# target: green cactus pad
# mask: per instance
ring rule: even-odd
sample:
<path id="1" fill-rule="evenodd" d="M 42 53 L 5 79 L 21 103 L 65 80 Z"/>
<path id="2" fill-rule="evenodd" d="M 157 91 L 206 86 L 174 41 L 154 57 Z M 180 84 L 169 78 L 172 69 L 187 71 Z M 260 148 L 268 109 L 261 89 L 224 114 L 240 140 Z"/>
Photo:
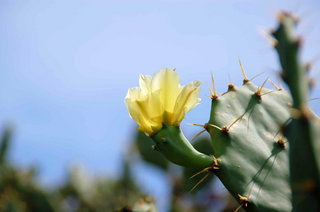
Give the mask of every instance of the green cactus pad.
<path id="1" fill-rule="evenodd" d="M 300 55 L 302 43 L 300 38 L 295 34 L 295 27 L 299 20 L 292 14 L 287 12 L 283 12 L 278 15 L 279 19 L 279 26 L 272 34 L 277 41 L 275 47 L 277 51 L 282 69 L 281 75 L 283 79 L 287 84 L 290 90 L 293 100 L 294 114 L 291 123 L 284 128 L 284 133 L 290 143 L 290 170 L 292 194 L 293 211 L 320 211 L 320 132 L 319 119 L 308 106 L 308 101 L 309 85 L 310 79 L 308 75 L 308 70 L 312 65 L 304 64 L 300 61 Z"/>
<path id="2" fill-rule="evenodd" d="M 214 156 L 219 159 L 219 169 L 216 173 L 222 182 L 231 193 L 240 203 L 246 211 L 291 211 L 291 194 L 289 176 L 288 145 L 284 141 L 280 130 L 284 124 L 290 120 L 290 117 L 288 108 L 291 103 L 291 99 L 287 92 L 279 89 L 274 91 L 266 88 L 260 88 L 250 82 L 245 82 L 243 86 L 238 87 L 234 86 L 221 96 L 212 100 L 212 107 L 210 120 L 206 127 L 211 136 L 214 150 Z"/>

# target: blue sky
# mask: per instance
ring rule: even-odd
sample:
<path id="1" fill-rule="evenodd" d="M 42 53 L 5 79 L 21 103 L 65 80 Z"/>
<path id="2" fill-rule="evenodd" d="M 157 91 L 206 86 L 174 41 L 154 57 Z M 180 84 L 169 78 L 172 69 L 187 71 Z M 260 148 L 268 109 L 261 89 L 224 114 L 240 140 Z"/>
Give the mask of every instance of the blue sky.
<path id="1" fill-rule="evenodd" d="M 161 0 L 157 1 L 141 0 L 100 1 L 96 0 L 43 1 L 21 0 L 1 0 L 0 8 L 0 128 L 9 122 L 15 126 L 14 143 L 11 156 L 15 163 L 21 165 L 37 164 L 40 168 L 42 181 L 51 184 L 61 181 L 64 172 L 71 164 L 80 163 L 91 173 L 115 176 L 119 173 L 118 167 L 130 143 L 130 137 L 136 125 L 129 117 L 123 101 L 128 87 L 138 86 L 138 74 L 151 74 L 164 67 L 176 68 L 183 84 L 196 79 L 203 82 L 201 95 L 203 102 L 191 112 L 183 123 L 205 123 L 208 119 L 210 103 L 206 86 L 212 71 L 215 76 L 218 90 L 222 92 L 226 90 L 229 75 L 235 84 L 241 84 L 241 75 L 238 63 L 239 56 L 249 76 L 264 72 L 263 76 L 255 81 L 260 84 L 267 77 L 275 79 L 279 66 L 275 52 L 261 34 L 261 29 L 270 29 L 276 26 L 276 12 L 282 9 L 291 10 L 301 16 L 302 20 L 298 31 L 304 38 L 303 60 L 309 61 L 320 57 L 320 3 L 315 0 L 284 0 L 280 1 L 230 0 L 222 1 L 210 0 Z M 312 75 L 320 82 L 320 66 L 319 61 L 314 64 Z M 199 129 L 182 124 L 187 136 L 195 134 Z M 320 97 L 320 88 L 316 86 L 311 97 Z M 312 101 L 312 106 L 319 115 L 319 101 Z"/>

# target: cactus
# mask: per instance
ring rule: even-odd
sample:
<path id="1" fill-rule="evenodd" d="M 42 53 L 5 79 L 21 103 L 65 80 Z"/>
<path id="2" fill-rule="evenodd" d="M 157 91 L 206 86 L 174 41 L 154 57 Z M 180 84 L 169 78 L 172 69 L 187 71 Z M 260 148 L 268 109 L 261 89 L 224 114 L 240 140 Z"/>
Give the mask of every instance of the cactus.
<path id="1" fill-rule="evenodd" d="M 218 98 L 215 91 L 212 96 L 212 108 L 209 122 L 202 126 L 211 134 L 214 154 L 207 163 L 199 164 L 202 161 L 203 157 L 196 154 L 190 154 L 186 157 L 181 158 L 182 154 L 179 153 L 179 158 L 173 158 L 176 152 L 174 148 L 179 147 L 181 151 L 187 152 L 193 150 L 191 146 L 188 151 L 184 151 L 185 145 L 181 145 L 182 142 L 187 142 L 181 134 L 181 131 L 175 132 L 176 127 L 164 127 L 159 133 L 152 137 L 156 144 L 157 150 L 161 152 L 171 161 L 181 163 L 182 161 L 189 166 L 196 167 L 203 167 L 203 172 L 211 172 L 215 173 L 230 192 L 247 211 L 291 211 L 291 194 L 289 182 L 288 155 L 288 148 L 281 131 L 282 126 L 290 120 L 289 107 L 291 103 L 291 99 L 287 92 L 281 89 L 272 90 L 254 85 L 245 77 L 243 85 L 238 87 L 229 83 L 229 90 Z M 171 150 L 171 155 L 166 152 Z M 171 135 L 175 133 L 176 138 Z"/>
<path id="2" fill-rule="evenodd" d="M 276 40 L 275 44 L 275 48 L 279 56 L 282 71 L 281 75 L 283 79 L 287 84 L 290 90 L 293 99 L 292 120 L 289 124 L 284 127 L 284 133 L 290 144 L 290 174 L 292 193 L 293 211 L 320 211 L 320 123 L 319 118 L 314 114 L 308 106 L 308 100 L 309 80 L 307 75 L 310 65 L 302 63 L 299 58 L 301 43 L 301 39 L 294 34 L 294 29 L 299 20 L 290 13 L 283 12 L 279 14 L 279 26 L 272 34 Z"/>
<path id="3" fill-rule="evenodd" d="M 308 92 L 310 85 L 309 80 L 306 74 L 311 65 L 303 65 L 299 60 L 299 52 L 302 41 L 292 32 L 298 20 L 293 15 L 284 12 L 279 15 L 279 27 L 272 34 L 274 38 L 274 46 L 278 53 L 282 70 L 282 77 L 289 87 L 291 94 L 274 84 L 275 90 L 264 88 L 267 80 L 260 86 L 254 85 L 246 76 L 240 62 L 244 78 L 242 87 L 229 84 L 228 91 L 218 96 L 214 86 L 211 94 L 212 104 L 210 117 L 208 123 L 195 125 L 203 127 L 211 136 L 213 151 L 213 155 L 207 155 L 197 151 L 184 136 L 180 129 L 180 118 L 178 123 L 162 122 L 166 116 L 166 112 L 162 113 L 162 118 L 151 118 L 151 123 L 152 134 L 147 133 L 154 142 L 154 149 L 160 152 L 170 161 L 179 165 L 202 170 L 195 174 L 199 175 L 206 172 L 205 177 L 210 173 L 216 174 L 233 196 L 241 203 L 237 210 L 241 208 L 250 211 L 320 211 L 320 154 L 320 122 L 319 118 L 314 114 L 308 106 Z M 145 103 L 151 99 L 137 98 L 131 100 L 138 105 L 142 102 L 145 108 L 149 106 Z M 152 90 L 150 96 L 154 97 L 163 93 L 161 87 L 156 90 Z M 181 104 L 178 109 L 186 107 L 177 98 L 172 104 Z M 178 117 L 182 117 L 190 110 L 187 106 L 182 115 L 174 114 Z M 150 78 L 151 86 L 154 81 Z M 173 80 L 167 79 L 168 83 Z M 153 111 L 149 107 L 148 111 Z"/>
<path id="4" fill-rule="evenodd" d="M 291 211 L 291 193 L 289 184 L 288 155 L 288 148 L 280 131 L 282 125 L 289 120 L 288 104 L 292 102 L 286 91 L 280 89 L 272 90 L 256 86 L 245 77 L 244 84 L 238 87 L 233 85 L 229 85 L 229 90 L 220 97 L 212 95 L 212 106 L 210 120 L 205 126 L 212 138 L 214 154 L 218 159 L 220 169 L 215 172 L 222 182 L 231 193 L 247 211 Z"/>
<path id="5" fill-rule="evenodd" d="M 209 122 L 203 125 L 204 129 L 208 131 L 212 138 L 213 150 L 214 155 L 207 155 L 197 151 L 189 142 L 185 137 L 178 126 L 163 125 L 162 128 L 150 136 L 153 140 L 155 144 L 154 149 L 162 153 L 168 160 L 179 165 L 196 169 L 203 169 L 198 173 L 208 172 L 212 172 L 216 174 L 234 197 L 238 199 L 241 207 L 245 207 L 247 211 L 291 211 L 291 194 L 289 182 L 288 148 L 281 132 L 281 127 L 290 120 L 290 116 L 288 107 L 291 103 L 291 99 L 287 92 L 281 89 L 271 90 L 263 87 L 266 82 L 260 87 L 255 85 L 245 77 L 243 85 L 238 87 L 230 84 L 228 91 L 218 98 L 215 90 L 212 94 L 212 109 Z"/>

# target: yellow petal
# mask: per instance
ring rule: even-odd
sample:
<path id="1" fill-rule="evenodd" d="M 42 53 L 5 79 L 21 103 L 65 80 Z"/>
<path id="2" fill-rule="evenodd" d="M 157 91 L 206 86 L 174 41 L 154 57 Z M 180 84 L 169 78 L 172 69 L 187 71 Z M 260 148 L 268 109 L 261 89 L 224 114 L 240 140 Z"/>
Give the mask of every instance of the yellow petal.
<path id="1" fill-rule="evenodd" d="M 188 112 L 201 102 L 201 98 L 198 98 L 200 91 L 200 81 L 193 81 L 182 88 L 177 98 L 176 103 L 174 109 L 174 115 L 170 121 L 170 124 L 175 125 L 179 125 L 179 124 L 182 120 L 187 112 Z"/>
<path id="2" fill-rule="evenodd" d="M 162 113 L 160 107 L 159 101 L 155 95 L 145 95 L 143 91 L 139 87 L 135 87 L 129 89 L 127 94 L 125 98 L 125 102 L 132 120 L 133 118 L 139 125 L 139 129 L 145 132 L 150 135 L 154 134 L 154 132 L 162 128 Z"/>
<path id="3" fill-rule="evenodd" d="M 153 76 L 152 83 L 152 90 L 155 91 L 159 91 L 159 99 L 162 105 L 165 112 L 172 113 L 174 109 L 175 102 L 178 95 L 180 84 L 179 85 L 180 81 L 178 74 L 174 71 L 176 70 L 172 69 L 171 69 L 166 68 L 162 69 Z"/>
<path id="4" fill-rule="evenodd" d="M 140 87 L 142 91 L 142 92 L 147 93 L 151 92 L 151 86 L 152 80 L 152 76 L 146 75 L 140 75 L 139 82 Z"/>

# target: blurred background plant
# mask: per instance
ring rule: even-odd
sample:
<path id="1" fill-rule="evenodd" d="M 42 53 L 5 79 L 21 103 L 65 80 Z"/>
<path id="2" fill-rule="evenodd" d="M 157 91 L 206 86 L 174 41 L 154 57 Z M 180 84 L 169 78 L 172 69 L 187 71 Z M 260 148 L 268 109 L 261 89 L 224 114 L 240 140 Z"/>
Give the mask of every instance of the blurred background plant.
<path id="1" fill-rule="evenodd" d="M 216 186 L 211 185 L 217 179 L 212 175 L 203 180 L 201 184 L 197 183 L 202 179 L 198 176 L 189 178 L 200 170 L 183 168 L 170 164 L 161 154 L 155 151 L 150 151 L 152 148 L 152 140 L 141 132 L 137 132 L 135 139 L 132 144 L 131 153 L 127 155 L 122 164 L 122 173 L 120 177 L 115 179 L 104 177 L 93 178 L 81 167 L 72 167 L 67 174 L 66 181 L 61 185 L 53 189 L 44 188 L 37 180 L 37 174 L 38 172 L 36 167 L 17 167 L 11 164 L 8 155 L 12 143 L 11 136 L 13 132 L 12 128 L 6 127 L 2 133 L 0 151 L 0 210 L 6 212 L 44 212 L 42 211 L 55 212 L 61 211 L 70 212 L 131 211 L 148 211 L 152 212 L 157 211 L 156 206 L 156 201 L 151 197 L 143 193 L 141 188 L 137 184 L 132 175 L 131 167 L 139 160 L 152 166 L 164 172 L 164 177 L 168 178 L 172 192 L 169 211 L 173 212 L 184 211 L 190 212 L 203 211 L 232 211 L 237 207 L 237 203 L 227 193 L 221 193 Z M 193 142 L 198 151 L 209 154 L 212 148 L 207 138 L 200 138 Z"/>

